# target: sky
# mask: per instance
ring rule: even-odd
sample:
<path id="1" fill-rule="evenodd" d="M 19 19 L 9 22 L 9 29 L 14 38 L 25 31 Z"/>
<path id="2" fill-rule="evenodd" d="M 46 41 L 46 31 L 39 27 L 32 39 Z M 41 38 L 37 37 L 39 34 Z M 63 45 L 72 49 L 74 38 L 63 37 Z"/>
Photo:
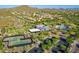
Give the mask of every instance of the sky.
<path id="1" fill-rule="evenodd" d="M 0 8 L 11 8 L 16 7 L 16 5 L 0 5 Z"/>
<path id="2" fill-rule="evenodd" d="M 79 8 L 79 5 L 32 5 L 32 7 L 43 8 Z"/>
<path id="3" fill-rule="evenodd" d="M 29 5 L 29 6 L 37 8 L 79 8 L 79 5 Z M 12 8 L 17 6 L 19 5 L 0 5 L 0 8 Z"/>

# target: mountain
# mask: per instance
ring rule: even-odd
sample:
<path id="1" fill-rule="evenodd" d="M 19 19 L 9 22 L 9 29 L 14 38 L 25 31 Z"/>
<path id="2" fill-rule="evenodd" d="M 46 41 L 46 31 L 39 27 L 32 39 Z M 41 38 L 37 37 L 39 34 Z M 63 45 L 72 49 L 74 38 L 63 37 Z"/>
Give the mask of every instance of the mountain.
<path id="1" fill-rule="evenodd" d="M 3 8 L 3 9 L 0 9 L 0 28 L 4 28 L 4 27 L 11 27 L 13 25 L 14 27 L 17 27 L 15 26 L 15 23 L 16 25 L 19 24 L 19 25 L 25 25 L 23 23 L 27 21 L 28 22 L 29 21 L 30 22 L 29 20 L 31 20 L 32 19 L 33 20 L 33 19 L 40 19 L 41 17 L 46 17 L 47 18 L 47 17 L 51 17 L 55 19 L 62 18 L 62 17 L 64 18 L 63 20 L 65 21 L 69 20 L 70 22 L 73 20 L 74 23 L 74 20 L 77 20 L 78 19 L 78 15 L 79 15 L 79 10 L 65 10 L 65 9 L 38 9 L 38 8 L 33 8 L 29 6 L 24 5 L 24 6 L 18 6 L 14 8 Z M 36 15 L 34 16 L 34 14 Z M 24 20 L 22 20 L 23 18 Z M 64 19 L 66 19 L 66 20 L 64 20 Z M 28 20 L 28 19 L 30 19 Z M 73 19 L 74 19 L 74 20 Z M 28 21 L 27 21 L 28 20 Z M 71 21 L 70 21 L 71 20 Z"/>

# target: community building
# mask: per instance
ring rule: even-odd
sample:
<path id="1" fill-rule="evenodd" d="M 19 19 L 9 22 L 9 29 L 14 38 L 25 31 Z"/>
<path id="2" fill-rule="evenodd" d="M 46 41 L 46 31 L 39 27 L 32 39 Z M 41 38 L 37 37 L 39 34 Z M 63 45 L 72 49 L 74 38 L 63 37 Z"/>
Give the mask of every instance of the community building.
<path id="1" fill-rule="evenodd" d="M 6 47 L 9 47 L 20 46 L 25 45 L 32 44 L 32 40 L 31 37 L 26 36 L 22 35 L 14 35 L 16 36 L 5 37 L 3 41 L 5 44 L 3 44 L 8 46 Z M 6 43 L 7 41 L 7 44 Z"/>

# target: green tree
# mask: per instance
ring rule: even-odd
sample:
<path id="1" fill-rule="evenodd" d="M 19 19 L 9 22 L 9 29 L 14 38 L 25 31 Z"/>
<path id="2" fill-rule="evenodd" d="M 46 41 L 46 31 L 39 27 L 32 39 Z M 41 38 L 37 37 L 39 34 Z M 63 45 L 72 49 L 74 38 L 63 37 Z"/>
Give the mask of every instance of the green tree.
<path id="1" fill-rule="evenodd" d="M 67 41 L 68 43 L 72 43 L 74 39 L 71 37 L 67 37 Z"/>

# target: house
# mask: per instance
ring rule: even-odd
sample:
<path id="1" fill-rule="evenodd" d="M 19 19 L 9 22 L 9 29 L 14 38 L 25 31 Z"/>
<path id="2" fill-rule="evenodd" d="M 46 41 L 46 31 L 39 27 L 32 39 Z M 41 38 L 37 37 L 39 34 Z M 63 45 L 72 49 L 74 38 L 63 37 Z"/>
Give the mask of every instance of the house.
<path id="1" fill-rule="evenodd" d="M 58 42 L 58 46 L 64 45 L 64 46 L 68 47 L 69 45 L 70 44 L 66 41 L 61 40 Z"/>
<path id="2" fill-rule="evenodd" d="M 58 53 L 59 52 L 59 48 L 57 47 L 53 47 L 52 49 L 52 53 Z"/>
<path id="3" fill-rule="evenodd" d="M 65 37 L 60 37 L 60 40 L 66 42 L 67 41 Z"/>
<path id="4" fill-rule="evenodd" d="M 59 51 L 63 53 L 65 53 L 67 49 L 67 48 L 69 45 L 69 43 L 63 38 L 61 38 L 60 41 L 59 40 L 57 47 L 59 48 L 58 52 Z"/>
<path id="5" fill-rule="evenodd" d="M 58 53 L 58 52 L 65 53 L 67 49 L 68 46 L 68 43 L 66 42 L 61 41 L 61 40 L 58 42 L 58 45 L 56 46 L 56 48 L 53 48 L 53 50 L 52 51 Z M 56 48 L 57 48 L 57 49 Z M 55 49 L 56 49 L 56 50 Z"/>
<path id="6" fill-rule="evenodd" d="M 57 29 L 64 30 L 68 30 L 69 29 L 68 26 L 67 26 L 63 24 L 59 24 L 54 27 Z"/>
<path id="7" fill-rule="evenodd" d="M 7 44 L 4 44 L 8 46 L 6 47 L 10 47 L 19 46 L 32 44 L 32 40 L 31 37 L 26 37 L 23 35 L 17 35 L 13 36 L 5 37 L 4 38 L 3 42 L 6 43 L 7 41 Z"/>
<path id="8" fill-rule="evenodd" d="M 29 52 L 28 50 L 28 53 L 43 53 L 44 51 L 44 50 L 38 47 L 36 47 L 32 48 Z"/>
<path id="9" fill-rule="evenodd" d="M 79 43 L 77 43 L 76 46 L 77 47 L 79 48 Z"/>
<path id="10" fill-rule="evenodd" d="M 43 31 L 46 30 L 46 31 L 49 30 L 49 27 L 42 25 L 37 25 L 34 27 Z"/>
<path id="11" fill-rule="evenodd" d="M 39 32 L 41 30 L 37 29 L 33 28 L 35 29 L 29 29 L 30 32 Z"/>
<path id="12" fill-rule="evenodd" d="M 75 32 L 71 32 L 70 34 L 70 38 L 71 37 L 75 39 L 76 37 L 76 33 Z"/>
<path id="13" fill-rule="evenodd" d="M 58 47 L 53 47 L 52 49 L 52 53 L 65 53 L 65 49 L 61 49 L 63 48 L 56 46 Z"/>

